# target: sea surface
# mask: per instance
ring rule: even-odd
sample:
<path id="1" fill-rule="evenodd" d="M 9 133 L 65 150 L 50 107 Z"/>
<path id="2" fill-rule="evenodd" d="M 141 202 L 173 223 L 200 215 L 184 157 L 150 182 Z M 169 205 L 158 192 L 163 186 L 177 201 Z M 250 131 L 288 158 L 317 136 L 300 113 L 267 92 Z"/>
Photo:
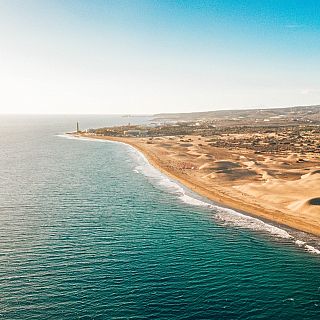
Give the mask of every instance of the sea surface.
<path id="1" fill-rule="evenodd" d="M 114 116 L 0 116 L 0 319 L 236 319 L 320 319 L 320 262 L 319 239 L 218 206 L 192 193 L 155 170 L 139 152 L 124 144 L 70 138 L 63 133 L 75 129 L 76 121 L 80 122 L 80 128 L 100 127 L 118 124 L 147 122 L 149 118 L 127 118 Z"/>

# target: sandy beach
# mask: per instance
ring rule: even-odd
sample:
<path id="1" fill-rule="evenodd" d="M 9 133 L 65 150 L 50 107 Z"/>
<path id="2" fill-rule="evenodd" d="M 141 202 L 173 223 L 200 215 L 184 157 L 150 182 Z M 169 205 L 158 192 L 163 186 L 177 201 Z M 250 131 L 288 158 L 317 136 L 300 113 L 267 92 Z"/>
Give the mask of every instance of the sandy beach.
<path id="1" fill-rule="evenodd" d="M 296 154 L 290 154 L 286 156 L 266 156 L 244 149 L 237 152 L 223 148 L 212 147 L 204 138 L 197 136 L 142 138 L 117 137 L 88 135 L 82 132 L 81 136 L 127 143 L 142 152 L 147 158 L 151 164 L 170 177 L 177 180 L 193 191 L 214 201 L 219 204 L 299 230 L 320 236 L 320 160 L 315 155 L 305 156 L 303 160 Z"/>

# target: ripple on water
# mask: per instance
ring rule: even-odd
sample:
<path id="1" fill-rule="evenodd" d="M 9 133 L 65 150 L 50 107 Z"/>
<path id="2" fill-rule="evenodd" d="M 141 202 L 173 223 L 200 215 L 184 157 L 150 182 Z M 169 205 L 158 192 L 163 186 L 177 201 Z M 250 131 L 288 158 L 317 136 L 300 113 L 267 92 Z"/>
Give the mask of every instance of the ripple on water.
<path id="1" fill-rule="evenodd" d="M 275 317 L 282 319 L 319 319 L 319 257 L 295 249 L 291 244 L 293 240 L 303 247 L 310 244 L 309 240 L 276 226 L 266 225 L 261 221 L 218 206 L 194 195 L 148 166 L 135 151 L 118 144 L 96 144 L 50 136 L 42 152 L 39 144 L 27 145 L 28 152 L 19 151 L 19 174 L 26 175 L 26 180 L 33 183 L 24 184 L 14 178 L 14 170 L 2 172 L 2 176 L 7 175 L 0 183 L 0 285 L 1 289 L 0 312 L 4 319 L 167 319 L 271 319 Z M 271 240 L 279 233 L 279 242 Z M 263 237 L 264 232 L 272 237 Z M 45 158 L 41 152 L 51 156 Z"/>

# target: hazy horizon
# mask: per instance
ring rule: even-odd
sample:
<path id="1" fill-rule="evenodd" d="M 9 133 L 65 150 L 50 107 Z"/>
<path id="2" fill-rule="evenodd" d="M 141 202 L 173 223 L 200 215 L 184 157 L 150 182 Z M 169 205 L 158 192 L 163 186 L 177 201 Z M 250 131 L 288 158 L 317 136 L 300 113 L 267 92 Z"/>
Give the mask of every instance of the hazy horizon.
<path id="1" fill-rule="evenodd" d="M 318 39 L 320 34 L 319 2 L 311 0 L 306 2 L 292 0 L 276 1 L 188 1 L 74 1 L 0 0 L 0 37 L 2 49 L 0 53 L 0 114 L 144 114 L 198 112 L 220 110 L 276 108 L 320 104 L 320 88 L 318 79 L 320 46 Z"/>
<path id="2" fill-rule="evenodd" d="M 56 116 L 72 116 L 76 115 L 81 116 L 95 116 L 99 115 L 108 116 L 135 116 L 146 117 L 160 114 L 191 113 L 203 113 L 210 112 L 221 111 L 252 110 L 252 111 L 257 110 L 279 109 L 288 108 L 312 107 L 320 107 L 320 104 L 316 104 L 312 105 L 308 105 L 290 106 L 266 107 L 261 107 L 241 108 L 226 108 L 224 109 L 220 108 L 204 110 L 199 110 L 184 112 L 185 111 L 173 112 L 175 111 L 169 112 L 145 113 L 9 113 L 11 112 L 5 113 L 0 113 L 0 117 L 2 115 L 14 116 L 16 115 L 27 116 L 51 116 L 49 115 Z"/>

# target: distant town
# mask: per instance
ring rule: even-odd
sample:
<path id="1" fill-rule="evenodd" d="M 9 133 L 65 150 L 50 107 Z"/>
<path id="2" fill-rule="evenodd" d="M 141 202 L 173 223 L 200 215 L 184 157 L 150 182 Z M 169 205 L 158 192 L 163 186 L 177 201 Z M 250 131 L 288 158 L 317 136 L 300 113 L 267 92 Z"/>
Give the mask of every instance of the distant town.
<path id="1" fill-rule="evenodd" d="M 92 129 L 87 129 L 83 131 L 89 135 L 120 137 L 149 137 L 149 143 L 152 143 L 153 138 L 167 136 L 180 136 L 182 143 L 185 136 L 192 135 L 205 137 L 207 142 L 212 146 L 233 149 L 248 149 L 253 150 L 257 153 L 285 153 L 288 151 L 301 154 L 306 153 L 320 153 L 320 106 L 306 106 L 289 108 L 271 109 L 234 110 L 179 114 L 161 114 L 155 115 L 152 121 L 146 125 L 130 125 Z M 79 131 L 78 125 L 76 130 Z"/>

